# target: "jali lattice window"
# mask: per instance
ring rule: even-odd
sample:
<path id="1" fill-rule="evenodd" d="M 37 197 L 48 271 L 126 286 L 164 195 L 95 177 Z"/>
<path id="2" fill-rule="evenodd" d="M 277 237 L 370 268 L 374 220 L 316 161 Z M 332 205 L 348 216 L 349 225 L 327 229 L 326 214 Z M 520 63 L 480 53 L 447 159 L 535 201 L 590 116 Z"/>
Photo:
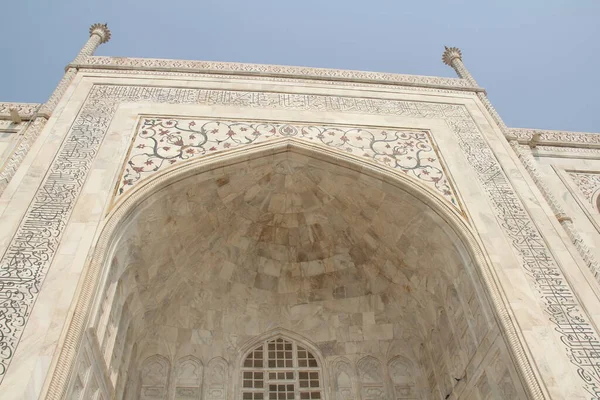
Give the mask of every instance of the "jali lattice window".
<path id="1" fill-rule="evenodd" d="M 245 357 L 241 370 L 242 376 L 242 389 L 241 400 L 280 400 L 285 399 L 302 400 L 323 399 L 322 374 L 317 361 L 313 354 L 305 348 L 292 341 L 282 338 L 268 339 L 258 346 Z"/>

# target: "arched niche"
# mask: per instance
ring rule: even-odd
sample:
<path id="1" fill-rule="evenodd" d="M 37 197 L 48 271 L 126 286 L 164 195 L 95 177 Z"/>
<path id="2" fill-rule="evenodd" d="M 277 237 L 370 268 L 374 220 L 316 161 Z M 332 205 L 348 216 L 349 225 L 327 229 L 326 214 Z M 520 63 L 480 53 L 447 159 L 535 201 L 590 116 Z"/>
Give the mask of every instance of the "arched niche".
<path id="1" fill-rule="evenodd" d="M 397 356 L 389 361 L 388 368 L 394 399 L 412 399 L 418 396 L 418 388 L 417 383 L 418 375 L 418 371 L 410 360 L 401 356 Z"/>
<path id="2" fill-rule="evenodd" d="M 238 386 L 236 390 L 238 398 L 253 400 L 267 399 L 271 396 L 298 399 L 324 399 L 329 390 L 324 360 L 319 349 L 306 338 L 286 329 L 277 328 L 253 338 L 241 346 L 234 370 L 237 375 Z"/>
<path id="3" fill-rule="evenodd" d="M 353 400 L 356 398 L 355 393 L 355 384 L 356 380 L 354 370 L 349 359 L 345 357 L 339 357 L 333 361 L 331 365 L 332 385 L 332 391 L 335 395 L 334 400 Z"/>
<path id="4" fill-rule="evenodd" d="M 176 355 L 194 354 L 201 359 L 222 359 L 228 369 L 241 352 L 241 344 L 277 327 L 298 333 L 312 340 L 327 361 L 346 356 L 366 368 L 369 360 L 386 360 L 385 347 L 399 348 L 422 371 L 419 398 L 456 396 L 475 382 L 462 383 L 452 360 L 464 360 L 466 369 L 483 343 L 497 348 L 517 393 L 523 396 L 538 388 L 492 278 L 490 267 L 466 221 L 445 200 L 413 179 L 348 155 L 288 140 L 267 144 L 193 162 L 162 174 L 135 189 L 108 217 L 87 272 L 75 313 L 89 316 L 81 326 L 74 324 L 67 333 L 67 340 L 78 341 L 78 330 L 89 326 L 97 332 L 98 344 L 115 366 L 114 387 L 122 387 L 118 379 L 132 379 L 125 371 L 139 369 L 144 356 L 158 352 L 163 345 Z M 116 328 L 131 332 L 117 359 L 112 352 L 118 333 L 106 334 Z M 68 348 L 60 355 L 57 369 L 69 370 L 77 354 Z M 214 399 L 238 395 L 231 384 Z M 385 391 L 392 390 L 386 365 L 382 363 Z M 451 335 L 457 345 L 447 347 L 443 340 Z M 336 398 L 336 393 L 325 392 L 325 398 Z M 59 375 L 54 381 L 59 388 L 62 381 Z M 109 327 L 122 319 L 118 328 Z"/>
<path id="5" fill-rule="evenodd" d="M 203 368 L 201 360 L 193 356 L 183 356 L 177 360 L 174 377 L 174 399 L 200 399 L 201 395 L 203 375 Z"/>
<path id="6" fill-rule="evenodd" d="M 141 378 L 141 386 L 139 396 L 139 400 L 150 400 L 167 397 L 170 372 L 170 364 L 167 358 L 160 355 L 153 355 L 144 360 L 141 364 L 140 372 Z"/>
<path id="7" fill-rule="evenodd" d="M 359 385 L 360 383 L 360 399 L 384 399 L 390 397 L 385 384 L 385 375 L 381 361 L 374 357 L 369 355 L 364 357 L 358 361 L 357 366 Z"/>

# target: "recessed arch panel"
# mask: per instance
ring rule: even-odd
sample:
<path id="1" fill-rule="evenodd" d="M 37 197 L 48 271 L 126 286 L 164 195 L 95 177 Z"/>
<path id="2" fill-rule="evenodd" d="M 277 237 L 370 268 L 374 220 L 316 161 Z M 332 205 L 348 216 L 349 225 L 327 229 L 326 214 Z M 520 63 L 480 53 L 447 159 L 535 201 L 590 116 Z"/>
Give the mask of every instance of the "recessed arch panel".
<path id="1" fill-rule="evenodd" d="M 237 368 L 250 350 L 245 344 L 262 339 L 268 353 L 269 340 L 290 340 L 299 369 L 299 347 L 309 351 L 324 371 L 319 383 L 322 397 L 338 398 L 337 387 L 356 398 L 366 389 L 372 395 L 389 396 L 392 366 L 387 349 L 394 347 L 394 354 L 404 354 L 423 371 L 426 390 L 443 397 L 454 388 L 434 379 L 441 373 L 451 383 L 449 360 L 464 351 L 471 360 L 484 336 L 500 331 L 509 339 L 516 335 L 492 279 L 490 267 L 464 217 L 438 194 L 414 180 L 342 153 L 326 152 L 319 148 L 287 139 L 188 163 L 139 184 L 108 217 L 86 276 L 86 288 L 74 312 L 89 314 L 86 325 L 97 329 L 100 342 L 113 336 L 105 335 L 107 315 L 125 313 L 136 333 L 128 345 L 137 344 L 139 354 L 146 354 L 160 343 L 180 354 L 197 354 L 204 366 L 203 390 L 205 398 L 220 400 L 232 395 L 230 383 L 245 379 Z M 492 345 L 503 347 L 501 360 L 512 372 L 527 369 L 518 340 L 497 341 Z M 360 387 L 347 386 L 348 365 L 354 366 Z M 444 346 L 443 338 L 450 333 L 458 339 L 455 347 Z M 349 360 L 333 371 L 340 376 L 329 376 L 332 360 Z M 438 351 L 444 352 L 443 367 L 431 361 Z M 294 335 L 307 337 L 315 345 L 300 344 Z M 519 380 L 512 382 L 521 394 L 523 390 Z M 74 327 L 66 335 L 77 335 Z M 134 369 L 142 364 L 134 359 Z"/>

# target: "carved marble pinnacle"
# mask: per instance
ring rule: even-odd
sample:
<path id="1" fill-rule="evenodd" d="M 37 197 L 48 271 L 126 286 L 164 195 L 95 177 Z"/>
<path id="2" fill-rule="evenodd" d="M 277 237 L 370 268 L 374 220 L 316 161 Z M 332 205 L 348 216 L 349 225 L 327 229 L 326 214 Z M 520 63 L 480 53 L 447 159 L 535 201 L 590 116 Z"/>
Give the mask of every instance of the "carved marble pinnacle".
<path id="1" fill-rule="evenodd" d="M 89 30 L 90 36 L 94 35 L 95 34 L 101 37 L 101 43 L 105 43 L 109 41 L 111 37 L 111 33 L 107 26 L 107 24 L 103 24 L 97 23 L 91 26 Z"/>
<path id="2" fill-rule="evenodd" d="M 452 61 L 457 58 L 461 60 L 462 60 L 462 54 L 460 49 L 456 47 L 449 47 L 445 46 L 445 50 L 442 56 L 442 61 L 447 65 L 452 66 Z"/>

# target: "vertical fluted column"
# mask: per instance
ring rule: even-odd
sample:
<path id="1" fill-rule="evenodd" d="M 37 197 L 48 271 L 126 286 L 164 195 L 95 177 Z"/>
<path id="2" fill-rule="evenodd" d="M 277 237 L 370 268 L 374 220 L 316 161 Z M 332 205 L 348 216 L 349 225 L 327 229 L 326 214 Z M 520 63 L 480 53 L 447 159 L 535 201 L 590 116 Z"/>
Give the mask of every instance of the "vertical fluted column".
<path id="1" fill-rule="evenodd" d="M 555 216 L 569 237 L 571 241 L 590 270 L 594 275 L 597 281 L 600 282 L 600 265 L 595 259 L 593 254 L 573 224 L 572 219 L 567 215 L 562 206 L 554 196 L 544 181 L 536 167 L 536 163 L 530 150 L 521 148 L 515 137 L 511 135 L 508 128 L 489 100 L 484 92 L 478 92 L 477 96 L 491 115 L 521 162 L 547 202 Z M 464 65 L 462 61 L 462 55 L 461 50 L 455 47 L 446 47 L 442 57 L 442 61 L 453 68 L 459 77 L 468 81 L 473 86 L 478 86 L 478 84 Z"/>
<path id="2" fill-rule="evenodd" d="M 460 49 L 455 47 L 445 47 L 445 51 L 443 54 L 442 59 L 445 64 L 452 67 L 460 78 L 467 80 L 473 87 L 478 87 L 479 85 L 464 65 L 462 61 L 462 53 Z M 477 96 L 491 115 L 494 120 L 500 128 L 505 136 L 508 134 L 508 128 L 487 97 L 486 92 L 477 92 Z"/>
<path id="3" fill-rule="evenodd" d="M 77 56 L 73 62 L 74 64 L 78 64 L 83 62 L 87 56 L 92 56 L 97 48 L 100 44 L 108 42 L 110 40 L 111 34 L 106 24 L 93 24 L 89 30 L 90 36 L 87 42 L 82 48 Z"/>
<path id="4" fill-rule="evenodd" d="M 85 45 L 83 46 L 73 62 L 75 64 L 84 62 L 87 57 L 92 55 L 100 44 L 108 42 L 110 40 L 111 34 L 106 24 L 95 24 L 90 27 L 89 33 L 91 34 Z M 38 115 L 49 117 L 56 106 L 64 94 L 69 85 L 77 73 L 77 68 L 69 67 L 65 72 L 61 80 L 47 102 L 43 104 L 38 113 Z"/>
<path id="5" fill-rule="evenodd" d="M 0 195 L 4 191 L 31 147 L 41 132 L 56 106 L 64 94 L 77 73 L 77 69 L 73 67 L 69 67 L 46 103 L 39 108 L 32 120 L 24 129 L 16 149 L 7 161 L 4 167 L 0 172 Z M 111 34 L 106 24 L 94 24 L 89 29 L 90 36 L 87 42 L 81 49 L 74 61 L 75 64 L 83 62 L 87 57 L 92 55 L 100 44 L 104 43 L 110 40 Z"/>
<path id="6" fill-rule="evenodd" d="M 468 81 L 473 87 L 478 87 L 478 83 L 476 81 L 464 65 L 462 61 L 462 53 L 460 49 L 456 47 L 449 47 L 451 48 L 445 46 L 445 50 L 442 56 L 442 61 L 447 65 L 451 66 L 456 72 L 459 77 Z"/>

